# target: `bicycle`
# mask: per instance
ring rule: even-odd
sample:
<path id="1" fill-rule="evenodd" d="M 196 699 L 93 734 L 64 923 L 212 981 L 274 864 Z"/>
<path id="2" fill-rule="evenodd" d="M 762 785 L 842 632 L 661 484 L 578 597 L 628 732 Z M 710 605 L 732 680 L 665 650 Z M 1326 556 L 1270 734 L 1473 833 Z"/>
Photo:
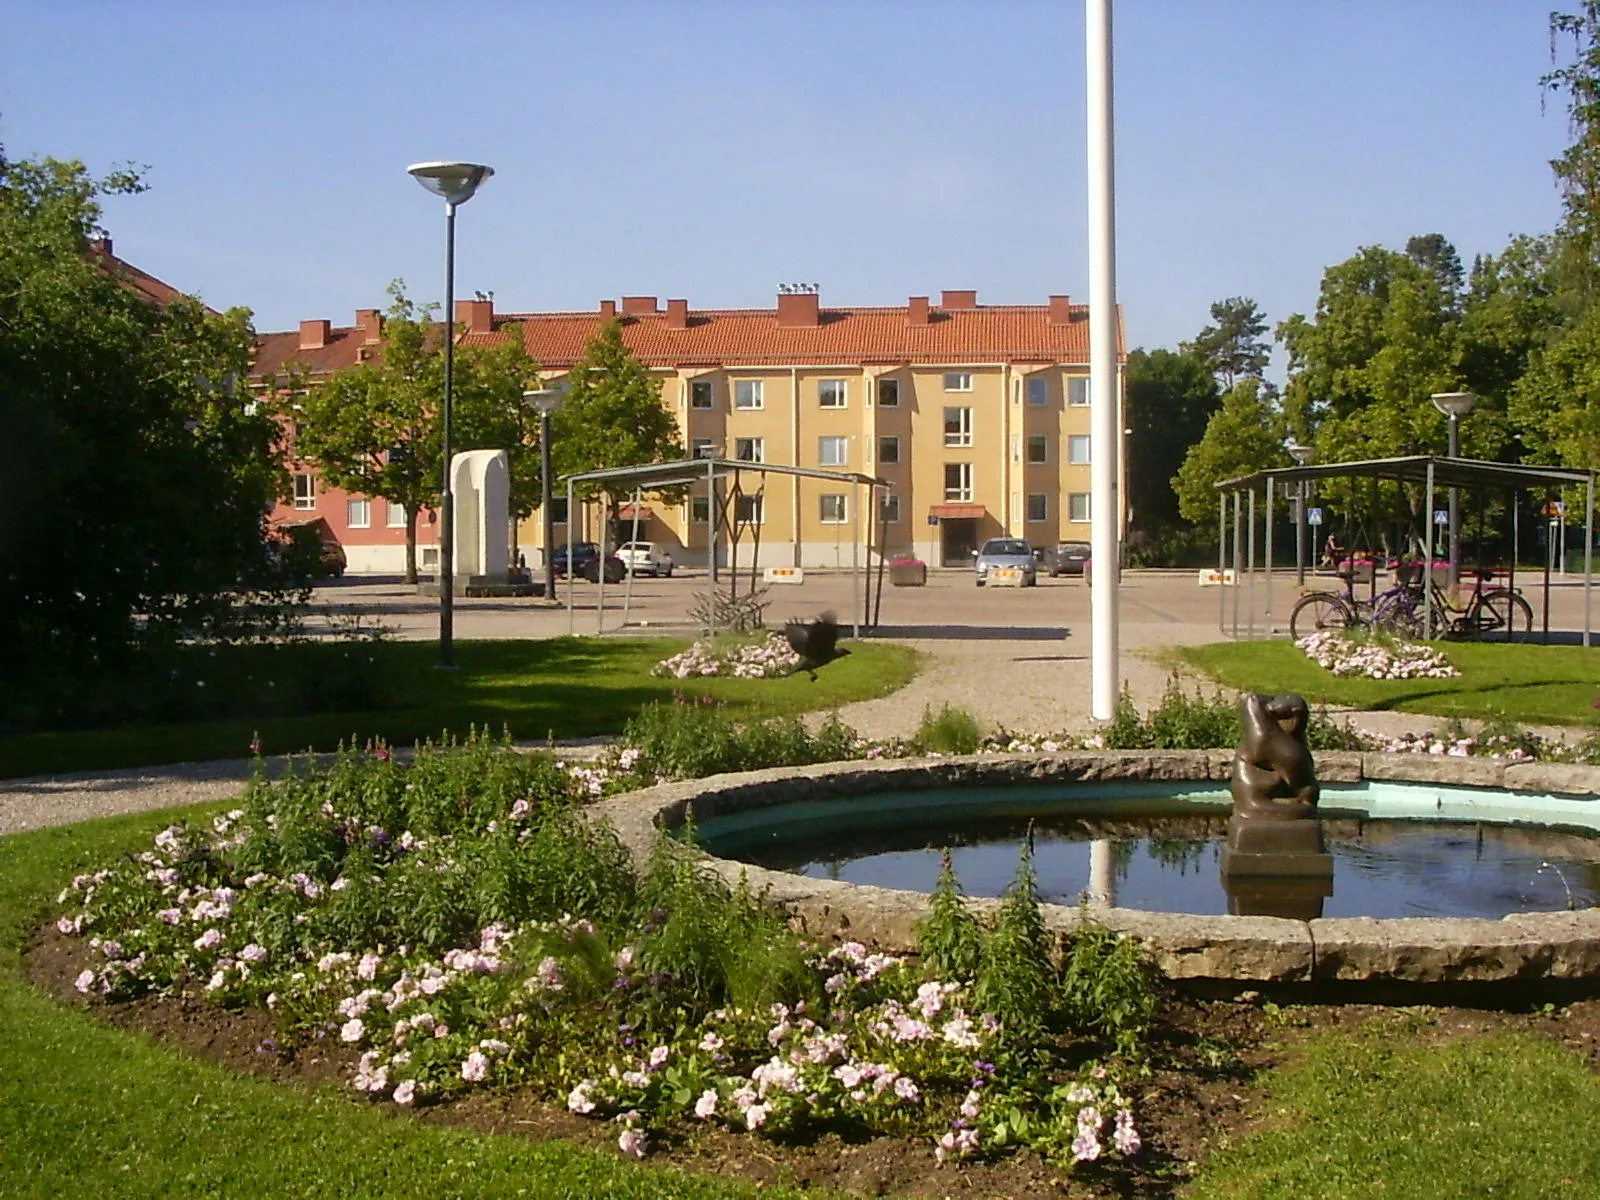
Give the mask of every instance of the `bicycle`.
<path id="1" fill-rule="evenodd" d="M 1532 608 L 1517 590 L 1503 586 L 1486 589 L 1484 585 L 1494 577 L 1494 572 L 1485 568 L 1474 571 L 1474 585 L 1463 606 L 1452 605 L 1447 595 L 1430 578 L 1427 585 L 1429 602 L 1433 610 L 1432 623 L 1436 637 L 1476 640 L 1489 633 L 1505 630 L 1507 640 L 1518 634 L 1531 634 L 1533 622 Z M 1411 584 L 1419 600 L 1421 595 L 1421 569 L 1417 568 L 1418 582 Z"/>
<path id="2" fill-rule="evenodd" d="M 1416 637 L 1421 631 L 1422 619 L 1417 607 L 1419 596 L 1403 580 L 1365 601 L 1355 594 L 1353 572 L 1341 575 L 1345 582 L 1344 592 L 1319 591 L 1306 594 L 1295 605 L 1290 614 L 1290 630 L 1292 638 L 1297 641 L 1316 632 L 1373 627 L 1404 637 Z"/>

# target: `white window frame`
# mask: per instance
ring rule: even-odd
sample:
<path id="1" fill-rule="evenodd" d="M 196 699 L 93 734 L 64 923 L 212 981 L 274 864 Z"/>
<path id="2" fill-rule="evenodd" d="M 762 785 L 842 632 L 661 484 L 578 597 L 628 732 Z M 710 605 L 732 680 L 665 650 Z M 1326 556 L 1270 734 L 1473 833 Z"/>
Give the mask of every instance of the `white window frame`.
<path id="1" fill-rule="evenodd" d="M 1067 383 L 1068 403 L 1069 407 L 1090 407 L 1090 394 L 1089 377 L 1085 375 L 1074 375 L 1069 377 Z"/>
<path id="2" fill-rule="evenodd" d="M 1091 504 L 1092 494 L 1087 492 L 1068 493 L 1068 520 L 1072 523 L 1089 523 L 1091 519 Z"/>
<path id="3" fill-rule="evenodd" d="M 689 406 L 691 410 L 703 411 L 715 409 L 714 385 L 710 379 L 695 379 L 689 381 Z M 698 397 L 703 394 L 705 403 L 697 403 Z"/>
<path id="4" fill-rule="evenodd" d="M 746 494 L 738 496 L 735 508 L 735 520 L 741 524 L 753 524 L 760 525 L 764 524 L 764 497 L 759 495 L 751 495 Z"/>
<path id="5" fill-rule="evenodd" d="M 734 439 L 734 456 L 735 461 L 758 463 L 764 462 L 764 437 L 742 437 Z"/>
<path id="6" fill-rule="evenodd" d="M 896 465 L 901 462 L 900 449 L 900 437 L 896 435 L 880 435 L 877 440 L 877 464 L 882 465 Z M 892 447 L 891 455 L 885 456 L 884 451 L 886 445 Z"/>
<path id="7" fill-rule="evenodd" d="M 846 494 L 838 493 L 827 493 L 819 495 L 819 523 L 834 525 L 848 523 L 848 498 Z"/>
<path id="8" fill-rule="evenodd" d="M 364 497 L 348 497 L 346 503 L 346 524 L 349 529 L 366 529 L 371 527 L 371 501 Z M 359 511 L 360 519 L 356 519 Z"/>
<path id="9" fill-rule="evenodd" d="M 1026 522 L 1031 523 L 1042 523 L 1048 521 L 1048 493 L 1029 493 L 1026 497 Z"/>
<path id="10" fill-rule="evenodd" d="M 1068 461 L 1070 465 L 1090 465 L 1092 461 L 1092 447 L 1091 436 L 1086 434 L 1073 434 L 1068 436 Z"/>
<path id="11" fill-rule="evenodd" d="M 953 371 L 944 373 L 943 380 L 945 392 L 969 392 L 973 390 L 973 376 L 971 372 L 961 371 Z"/>
<path id="12" fill-rule="evenodd" d="M 764 408 L 764 379 L 744 379 L 735 381 L 734 390 L 734 409 L 744 411 L 760 410 Z"/>
<path id="13" fill-rule="evenodd" d="M 715 457 L 715 440 L 711 438 L 696 438 L 691 440 L 691 457 L 695 459 L 709 459 Z"/>
<path id="14" fill-rule="evenodd" d="M 821 409 L 840 410 L 848 407 L 848 381 L 844 379 L 824 379 L 818 381 L 818 404 Z M 830 392 L 833 398 L 836 402 L 830 402 Z"/>
<path id="15" fill-rule="evenodd" d="M 972 419 L 973 408 L 969 407 L 946 406 L 944 410 L 944 445 L 948 447 L 969 447 L 973 444 Z M 953 432 L 951 425 L 956 426 Z"/>
<path id="16" fill-rule="evenodd" d="M 406 524 L 406 514 L 404 504 L 389 499 L 386 503 L 386 522 L 388 528 L 404 528 Z"/>
<path id="17" fill-rule="evenodd" d="M 293 478 L 293 507 L 297 510 L 312 510 L 317 507 L 316 494 L 316 477 L 308 473 L 294 473 Z"/>
<path id="18" fill-rule="evenodd" d="M 947 502 L 971 502 L 973 493 L 972 463 L 946 463 L 944 467 L 944 497 Z M 957 471 L 955 487 L 951 483 L 951 470 Z"/>
<path id="19" fill-rule="evenodd" d="M 710 502 L 707 496 L 695 496 L 690 498 L 689 504 L 691 524 L 700 525 L 709 524 L 710 514 Z"/>
<path id="20" fill-rule="evenodd" d="M 1025 460 L 1028 465 L 1049 465 L 1049 437 L 1045 435 L 1027 435 L 1025 439 Z M 1035 450 L 1039 452 L 1035 458 Z"/>
<path id="21" fill-rule="evenodd" d="M 880 495 L 879 520 L 886 524 L 896 524 L 901 520 L 901 512 L 900 495 L 890 492 L 885 492 Z"/>
<path id="22" fill-rule="evenodd" d="M 1049 393 L 1049 378 L 1043 374 L 1035 374 L 1026 377 L 1024 382 L 1025 394 L 1025 403 L 1032 407 L 1043 407 L 1048 406 L 1050 398 Z"/>
<path id="23" fill-rule="evenodd" d="M 818 464 L 825 467 L 841 467 L 848 466 L 849 458 L 849 438 L 844 436 L 824 436 L 818 438 Z"/>
<path id="24" fill-rule="evenodd" d="M 879 378 L 876 383 L 877 403 L 879 407 L 899 407 L 900 380 L 893 378 Z M 883 388 L 887 384 L 891 390 L 893 400 L 884 400 Z"/>

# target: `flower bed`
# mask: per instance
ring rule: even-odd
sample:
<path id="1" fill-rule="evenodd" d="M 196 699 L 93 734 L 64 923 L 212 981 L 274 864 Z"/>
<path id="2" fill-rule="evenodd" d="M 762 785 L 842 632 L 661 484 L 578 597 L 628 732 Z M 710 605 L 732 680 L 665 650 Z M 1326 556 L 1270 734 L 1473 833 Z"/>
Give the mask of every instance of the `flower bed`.
<path id="1" fill-rule="evenodd" d="M 800 659 L 781 636 L 771 635 L 764 643 L 733 647 L 697 642 L 687 650 L 659 662 L 651 671 L 653 676 L 678 678 L 728 676 L 743 678 L 767 678 L 787 676 L 799 667 Z"/>
<path id="2" fill-rule="evenodd" d="M 1338 676 L 1361 676 L 1378 680 L 1455 677 L 1461 674 L 1443 653 L 1436 649 L 1412 643 L 1371 638 L 1356 638 L 1330 630 L 1322 630 L 1295 643 L 1316 664 Z"/>

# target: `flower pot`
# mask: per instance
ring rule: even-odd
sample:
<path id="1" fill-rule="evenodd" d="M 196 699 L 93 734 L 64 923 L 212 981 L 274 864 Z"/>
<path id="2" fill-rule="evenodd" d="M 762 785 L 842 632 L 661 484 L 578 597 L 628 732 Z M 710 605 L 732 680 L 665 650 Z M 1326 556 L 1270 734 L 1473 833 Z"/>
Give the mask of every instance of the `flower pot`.
<path id="1" fill-rule="evenodd" d="M 897 587 L 920 587 L 925 585 L 927 574 L 927 564 L 920 561 L 889 563 L 889 572 L 891 585 Z"/>

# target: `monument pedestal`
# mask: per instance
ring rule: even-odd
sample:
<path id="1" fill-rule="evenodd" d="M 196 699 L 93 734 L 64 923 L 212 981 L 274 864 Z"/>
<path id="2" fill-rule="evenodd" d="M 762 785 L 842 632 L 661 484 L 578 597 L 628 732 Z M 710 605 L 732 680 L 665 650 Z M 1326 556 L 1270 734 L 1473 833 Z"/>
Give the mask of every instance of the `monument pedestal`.
<path id="1" fill-rule="evenodd" d="M 1324 898 L 1333 894 L 1333 859 L 1326 851 L 1321 820 L 1311 819 L 1282 820 L 1242 818 L 1235 816 L 1230 819 L 1227 840 L 1221 853 L 1221 876 L 1231 915 L 1264 915 L 1306 920 L 1321 917 Z"/>

